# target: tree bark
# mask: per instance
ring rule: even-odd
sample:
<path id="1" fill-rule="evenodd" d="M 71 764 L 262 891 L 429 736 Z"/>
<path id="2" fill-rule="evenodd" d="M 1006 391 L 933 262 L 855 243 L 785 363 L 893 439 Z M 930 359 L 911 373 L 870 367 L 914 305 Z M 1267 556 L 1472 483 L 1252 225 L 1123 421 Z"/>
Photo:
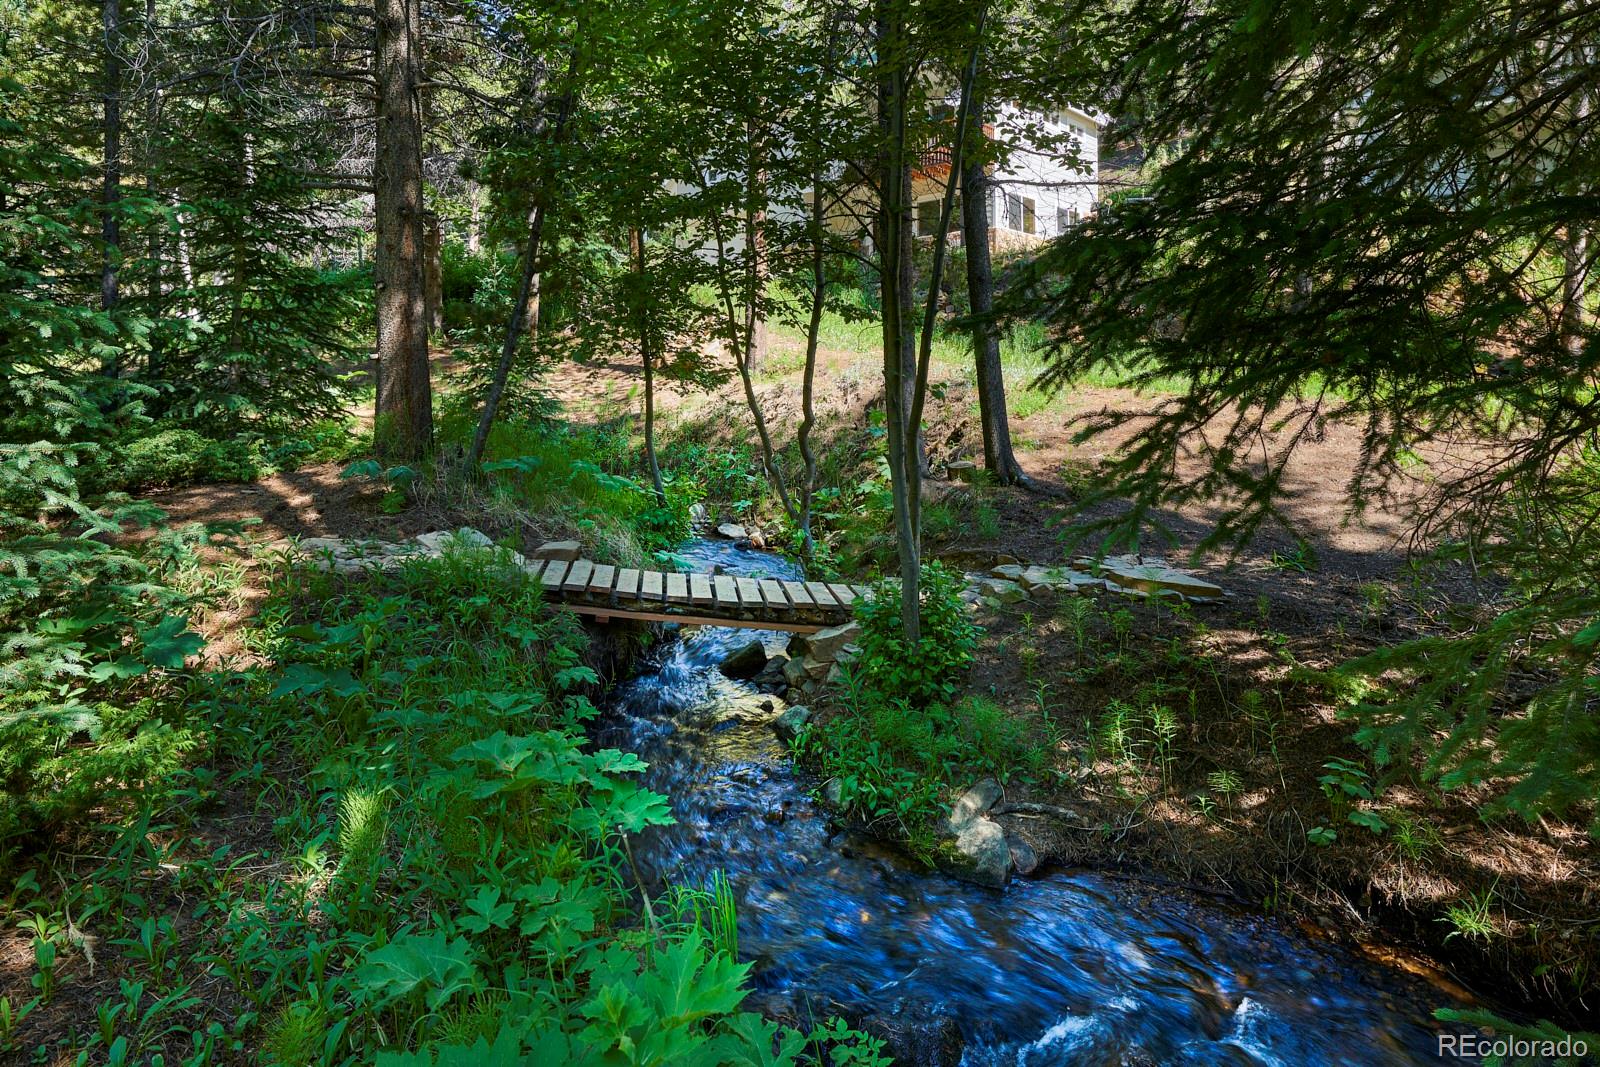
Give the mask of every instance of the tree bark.
<path id="1" fill-rule="evenodd" d="M 976 368 L 976 375 L 985 464 L 992 478 L 1000 485 L 1024 484 L 1027 480 L 1016 459 L 1011 441 L 998 333 L 991 317 L 994 306 L 994 288 L 991 259 L 988 208 L 991 189 L 982 152 L 972 151 L 983 139 L 983 101 L 974 95 L 963 133 L 969 146 L 962 170 L 962 228 Z"/>
<path id="2" fill-rule="evenodd" d="M 644 233 L 636 228 L 631 231 L 631 243 L 637 278 L 639 346 L 643 368 L 644 386 L 644 429 L 646 458 L 658 507 L 666 507 L 664 483 L 658 462 L 655 445 L 654 377 L 653 363 L 655 359 L 649 321 L 648 279 Z"/>
<path id="3" fill-rule="evenodd" d="M 102 0 L 103 122 L 102 212 L 101 217 L 102 259 L 100 298 L 101 310 L 109 313 L 115 310 L 119 302 L 120 228 L 121 179 L 122 175 L 121 145 L 122 125 L 121 100 L 123 72 L 120 0 Z M 118 357 L 113 354 L 106 359 L 103 369 L 106 374 L 114 376 L 120 371 Z"/>
<path id="4" fill-rule="evenodd" d="M 478 181 L 469 181 L 468 186 L 469 216 L 466 240 L 466 247 L 469 252 L 475 255 L 480 251 L 482 226 L 482 189 Z"/>
<path id="5" fill-rule="evenodd" d="M 149 262 L 148 301 L 152 320 L 147 361 L 147 373 L 153 378 L 159 376 L 164 356 L 164 332 L 161 321 L 164 315 L 163 220 L 157 215 L 149 224 L 147 235 L 147 254 Z M 144 160 L 146 197 L 151 204 L 158 202 L 159 193 L 157 181 L 157 151 L 162 93 L 159 87 L 153 87 L 147 92 L 145 111 L 145 145 Z M 149 55 L 154 56 L 157 41 L 155 0 L 146 0 L 144 30 Z"/>
<path id="6" fill-rule="evenodd" d="M 764 145 L 759 132 L 752 122 L 747 132 L 749 152 L 746 194 L 746 264 L 749 274 L 747 281 L 747 362 L 752 371 L 759 370 L 765 360 L 768 344 L 768 331 L 765 301 L 768 272 L 768 258 L 765 201 L 765 170 Z"/>
<path id="7" fill-rule="evenodd" d="M 442 284 L 442 237 L 440 219 L 435 212 L 427 212 L 424 217 L 424 274 L 427 330 L 430 336 L 441 335 L 443 331 L 442 307 L 443 303 Z"/>
<path id="8" fill-rule="evenodd" d="M 1589 235 L 1578 225 L 1569 225 L 1563 243 L 1564 268 L 1563 287 L 1563 299 L 1560 318 L 1563 344 L 1567 351 L 1575 357 L 1581 356 L 1585 345 L 1584 332 L 1588 317 L 1585 308 L 1589 288 L 1588 279 L 1592 264 Z"/>
<path id="9" fill-rule="evenodd" d="M 418 37 L 419 0 L 374 0 L 377 31 L 374 72 L 378 88 L 374 204 L 375 226 L 374 276 L 376 285 L 378 382 L 376 448 L 386 458 L 417 460 L 427 453 L 432 443 L 432 403 L 427 332 L 427 308 L 424 265 L 423 190 L 421 161 L 420 58 Z"/>
<path id="10" fill-rule="evenodd" d="M 876 85 L 879 134 L 877 169 L 879 196 L 874 238 L 879 262 L 882 299 L 882 337 L 887 449 L 901 583 L 902 630 L 907 642 L 920 641 L 920 540 L 910 494 L 917 492 L 920 470 L 915 451 L 916 429 L 908 424 L 909 392 L 914 382 L 916 357 L 912 321 L 912 276 L 910 218 L 910 170 L 906 128 L 909 53 L 904 10 L 899 0 L 876 0 L 874 14 L 877 60 Z"/>
<path id="11" fill-rule="evenodd" d="M 813 192 L 810 218 L 812 283 L 811 303 L 807 327 L 801 401 L 802 419 L 797 431 L 797 443 L 804 467 L 799 506 L 803 558 L 809 562 L 815 554 L 815 541 L 812 529 L 812 509 L 817 477 L 817 460 L 810 438 L 815 425 L 814 382 L 821 323 L 826 301 L 826 232 L 822 191 L 823 175 L 819 167 L 813 174 L 812 183 Z"/>
<path id="12" fill-rule="evenodd" d="M 971 110 L 988 9 L 983 3 L 978 9 L 973 42 L 961 75 L 959 102 L 952 139 L 951 158 L 948 176 L 941 198 L 936 232 L 933 236 L 926 296 L 907 422 L 918 434 L 919 453 L 911 486 L 910 506 L 920 551 L 920 533 L 921 479 L 926 460 L 923 452 L 920 431 L 931 365 L 932 343 L 936 329 L 953 202 L 968 143 L 965 134 Z"/>

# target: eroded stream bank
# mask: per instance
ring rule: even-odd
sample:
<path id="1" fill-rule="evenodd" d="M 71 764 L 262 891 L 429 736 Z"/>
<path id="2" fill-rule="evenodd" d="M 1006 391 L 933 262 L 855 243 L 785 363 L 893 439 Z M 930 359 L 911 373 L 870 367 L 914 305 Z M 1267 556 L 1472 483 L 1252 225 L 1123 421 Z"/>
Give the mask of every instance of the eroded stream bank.
<path id="1" fill-rule="evenodd" d="M 1432 1010 L 1450 1001 L 1448 994 L 1408 974 L 1376 964 L 1342 947 L 1312 940 L 1291 926 L 1193 894 L 1102 873 L 1060 870 L 995 891 L 921 871 L 887 848 L 839 831 L 808 795 L 815 784 L 796 772 L 770 725 L 776 709 L 746 685 L 723 678 L 715 667 L 752 632 L 708 627 L 658 646 L 613 693 L 601 730 L 603 743 L 636 751 L 648 761 L 647 785 L 671 798 L 679 823 L 649 834 L 637 851 L 647 876 L 706 885 L 717 871 L 726 872 L 738 897 L 740 954 L 755 962 L 756 1008 L 800 1021 L 840 1013 L 891 1036 L 897 1052 L 910 1062 L 968 1064 L 1193 1063 L 1378 1065 L 1441 1062 Z M 728 573 L 795 577 L 793 566 L 775 556 L 699 541 L 684 550 L 700 564 L 719 563 Z"/>

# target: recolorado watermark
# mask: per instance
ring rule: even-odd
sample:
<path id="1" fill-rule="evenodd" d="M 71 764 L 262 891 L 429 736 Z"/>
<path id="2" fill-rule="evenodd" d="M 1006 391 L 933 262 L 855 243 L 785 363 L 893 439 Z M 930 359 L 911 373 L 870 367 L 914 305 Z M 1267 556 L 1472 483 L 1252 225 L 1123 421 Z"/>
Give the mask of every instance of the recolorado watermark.
<path id="1" fill-rule="evenodd" d="M 1584 1039 L 1570 1035 L 1557 1039 L 1516 1037 L 1504 1035 L 1496 1036 L 1477 1033 L 1437 1035 L 1439 1056 L 1451 1055 L 1481 1059 L 1490 1057 L 1511 1058 L 1535 1057 L 1548 1058 L 1577 1058 L 1587 1056 L 1590 1050 Z"/>

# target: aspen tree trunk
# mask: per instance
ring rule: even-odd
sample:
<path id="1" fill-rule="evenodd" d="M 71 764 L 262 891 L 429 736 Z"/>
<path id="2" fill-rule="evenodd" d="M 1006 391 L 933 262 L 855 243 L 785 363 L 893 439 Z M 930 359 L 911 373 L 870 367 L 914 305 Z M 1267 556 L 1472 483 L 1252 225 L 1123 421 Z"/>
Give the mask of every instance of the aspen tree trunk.
<path id="1" fill-rule="evenodd" d="M 768 344 L 765 298 L 768 275 L 768 258 L 765 201 L 765 158 L 764 145 L 755 125 L 751 124 L 747 130 L 749 154 L 746 193 L 746 265 L 748 273 L 746 284 L 748 304 L 746 308 L 747 362 L 752 371 L 759 370 L 765 360 Z"/>
<path id="2" fill-rule="evenodd" d="M 552 174 L 542 174 L 533 192 L 533 204 L 528 212 L 528 247 L 523 254 L 522 275 L 517 284 L 517 296 L 510 312 L 510 322 L 506 324 L 506 336 L 487 397 L 483 398 L 483 412 L 478 414 L 478 426 L 472 435 L 472 445 L 467 452 L 467 467 L 474 470 L 482 459 L 501 399 L 506 393 L 506 383 L 522 337 L 523 326 L 528 320 L 528 310 L 533 306 L 533 326 L 539 326 L 539 252 L 544 241 L 544 212 Z M 584 25 L 580 14 L 573 31 L 573 50 L 566 66 L 566 82 L 562 89 L 562 100 L 555 113 L 555 125 L 550 132 L 550 145 L 559 147 L 566 143 L 566 131 L 578 103 L 578 83 L 584 69 Z"/>
<path id="3" fill-rule="evenodd" d="M 546 202 L 551 175 L 545 174 L 534 190 L 529 218 L 529 232 L 518 286 L 500 355 L 467 457 L 468 468 L 476 468 L 480 462 L 507 383 L 517 349 L 532 306 L 534 325 L 537 325 L 539 265 L 546 214 Z M 551 143 L 558 146 L 564 142 L 572 113 L 576 105 L 581 63 L 582 42 L 580 36 L 573 43 L 573 54 L 566 77 L 566 82 L 551 135 Z M 575 31 L 575 36 L 582 34 L 581 24 Z"/>
<path id="4" fill-rule="evenodd" d="M 812 186 L 813 193 L 810 224 L 812 245 L 812 298 L 807 326 L 801 401 L 802 419 L 797 431 L 797 443 L 804 467 L 799 504 L 799 526 L 802 538 L 802 556 L 808 562 L 815 554 L 815 542 L 812 530 L 812 508 L 817 476 L 817 460 L 810 438 L 815 425 L 814 392 L 815 371 L 821 325 L 826 299 L 825 223 L 822 190 L 823 175 L 820 168 L 813 173 Z"/>
<path id="5" fill-rule="evenodd" d="M 470 181 L 468 187 L 469 215 L 466 243 L 467 250 L 473 254 L 477 254 L 481 248 L 482 214 L 482 189 L 478 182 Z"/>
<path id="6" fill-rule="evenodd" d="M 419 0 L 374 0 L 377 30 L 374 74 L 378 85 L 374 205 L 375 223 L 374 273 L 376 288 L 378 385 L 376 443 L 381 456 L 414 461 L 427 453 L 432 441 L 432 403 L 427 337 L 427 314 L 424 271 L 423 188 L 421 162 L 420 59 L 418 38 Z"/>

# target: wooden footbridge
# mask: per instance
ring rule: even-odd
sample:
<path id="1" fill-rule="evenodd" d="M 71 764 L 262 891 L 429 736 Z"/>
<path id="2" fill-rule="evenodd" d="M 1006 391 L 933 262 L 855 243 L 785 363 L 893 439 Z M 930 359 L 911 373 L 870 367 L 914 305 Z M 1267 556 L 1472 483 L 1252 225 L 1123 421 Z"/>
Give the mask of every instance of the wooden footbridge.
<path id="1" fill-rule="evenodd" d="M 868 594 L 866 587 L 834 583 L 748 578 L 717 574 L 669 572 L 617 567 L 579 558 L 575 560 L 531 560 L 528 568 L 542 580 L 547 596 L 576 612 L 604 621 L 620 618 L 699 625 L 714 625 L 808 633 L 848 621 L 855 600 Z"/>

